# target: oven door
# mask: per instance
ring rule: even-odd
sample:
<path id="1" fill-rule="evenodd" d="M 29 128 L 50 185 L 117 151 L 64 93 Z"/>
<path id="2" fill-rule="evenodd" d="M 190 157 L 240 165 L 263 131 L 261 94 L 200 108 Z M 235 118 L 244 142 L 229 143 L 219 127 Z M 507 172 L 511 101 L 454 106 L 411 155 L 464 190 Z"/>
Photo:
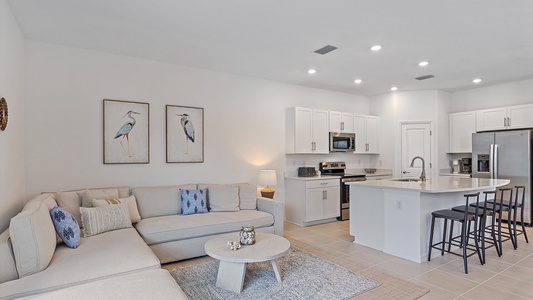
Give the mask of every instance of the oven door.
<path id="1" fill-rule="evenodd" d="M 345 184 L 349 182 L 366 181 L 366 176 L 361 176 L 363 177 L 350 177 L 342 178 L 341 181 L 340 201 L 341 211 L 341 216 L 337 219 L 342 220 L 349 220 L 350 198 L 350 186 L 351 185 Z"/>

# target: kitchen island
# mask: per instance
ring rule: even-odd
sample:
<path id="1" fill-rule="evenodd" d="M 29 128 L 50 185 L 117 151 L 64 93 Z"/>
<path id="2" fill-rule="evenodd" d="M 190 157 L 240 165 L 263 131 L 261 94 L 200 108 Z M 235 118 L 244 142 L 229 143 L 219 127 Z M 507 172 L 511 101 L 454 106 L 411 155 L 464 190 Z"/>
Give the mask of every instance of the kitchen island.
<path id="1" fill-rule="evenodd" d="M 350 234 L 355 237 L 354 243 L 370 247 L 392 255 L 420 263 L 427 260 L 427 256 L 432 212 L 441 209 L 450 209 L 454 206 L 465 204 L 464 194 L 493 190 L 497 188 L 508 184 L 511 180 L 499 179 L 465 178 L 445 176 L 439 176 L 423 182 L 414 178 L 410 181 L 399 181 L 408 179 L 394 179 L 374 181 L 367 181 L 350 183 Z M 435 222 L 434 240 L 441 240 L 442 222 Z M 456 226 L 457 234 L 460 226 Z M 483 199 L 482 193 L 479 200 Z"/>

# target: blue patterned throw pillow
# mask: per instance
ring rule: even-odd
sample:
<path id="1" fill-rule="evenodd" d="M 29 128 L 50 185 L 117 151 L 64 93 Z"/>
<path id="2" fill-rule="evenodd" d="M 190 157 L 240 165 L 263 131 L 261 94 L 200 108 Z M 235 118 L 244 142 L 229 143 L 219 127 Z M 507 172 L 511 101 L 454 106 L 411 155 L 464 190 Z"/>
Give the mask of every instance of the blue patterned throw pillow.
<path id="1" fill-rule="evenodd" d="M 201 213 L 208 213 L 206 202 L 207 189 L 201 189 L 199 190 L 180 190 L 181 198 L 181 215 L 187 215 Z"/>
<path id="2" fill-rule="evenodd" d="M 51 217 L 56 231 L 66 245 L 71 248 L 77 248 L 80 243 L 80 228 L 76 220 L 69 212 L 64 209 L 60 207 L 56 206 L 50 212 Z"/>

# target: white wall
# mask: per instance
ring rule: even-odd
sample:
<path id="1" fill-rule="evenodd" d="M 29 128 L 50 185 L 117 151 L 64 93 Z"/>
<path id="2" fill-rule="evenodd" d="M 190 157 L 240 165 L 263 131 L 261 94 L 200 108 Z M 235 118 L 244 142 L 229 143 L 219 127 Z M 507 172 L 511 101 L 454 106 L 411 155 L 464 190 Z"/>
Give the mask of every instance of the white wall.
<path id="1" fill-rule="evenodd" d="M 451 100 L 451 113 L 458 112 L 484 109 L 515 105 L 528 104 L 533 103 L 533 79 L 519 81 L 497 85 L 484 87 L 453 93 Z"/>
<path id="2" fill-rule="evenodd" d="M 285 108 L 293 106 L 311 107 L 322 109 L 368 113 L 368 98 L 364 97 L 296 86 L 133 58 L 37 42 L 29 41 L 27 45 L 27 106 L 26 110 L 27 130 L 27 192 L 29 197 L 44 191 L 73 189 L 89 187 L 126 185 L 130 187 L 205 182 L 218 183 L 247 182 L 256 183 L 257 171 L 264 168 L 278 169 L 279 182 L 276 197 L 283 198 L 283 171 L 286 166 L 285 143 Z M 130 100 L 150 103 L 150 164 L 134 165 L 104 165 L 102 161 L 102 99 Z M 165 160 L 165 108 L 166 104 L 204 107 L 205 133 L 205 163 L 167 164 Z M 290 156 L 301 161 L 306 158 Z"/>
<path id="3" fill-rule="evenodd" d="M 9 122 L 5 131 L 0 131 L 0 233 L 7 228 L 11 217 L 20 211 L 24 202 L 25 178 L 24 142 L 25 134 L 25 79 L 25 38 L 21 32 L 9 6 L 6 0 L 0 0 L 0 97 L 4 97 L 8 103 Z"/>
<path id="4" fill-rule="evenodd" d="M 371 105 L 369 113 L 381 116 L 381 129 L 380 148 L 381 154 L 379 159 L 383 161 L 383 165 L 392 168 L 394 177 L 400 177 L 401 161 L 401 140 L 400 123 L 403 121 L 427 121 L 432 122 L 433 129 L 432 159 L 433 167 L 430 173 L 428 170 L 428 176 L 436 176 L 438 173 L 439 165 L 446 164 L 446 157 L 445 150 L 447 146 L 447 120 L 446 116 L 449 104 L 449 94 L 438 90 L 427 90 L 423 91 L 415 91 L 397 92 L 379 95 L 372 97 L 370 101 Z"/>

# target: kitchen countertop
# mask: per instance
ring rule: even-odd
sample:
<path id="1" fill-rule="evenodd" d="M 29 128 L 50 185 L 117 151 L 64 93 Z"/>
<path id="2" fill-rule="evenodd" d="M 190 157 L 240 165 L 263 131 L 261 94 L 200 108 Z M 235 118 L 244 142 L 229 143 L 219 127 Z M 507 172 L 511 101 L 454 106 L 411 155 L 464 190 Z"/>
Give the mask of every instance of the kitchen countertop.
<path id="1" fill-rule="evenodd" d="M 306 177 L 290 176 L 286 176 L 285 179 L 298 180 L 306 181 L 315 180 L 321 180 L 334 179 L 338 179 L 342 178 L 339 176 L 325 175 L 327 176 L 315 175 L 317 176 Z"/>
<path id="2" fill-rule="evenodd" d="M 440 176 L 433 178 L 428 178 L 426 182 L 409 182 L 395 181 L 395 179 L 388 179 L 376 181 L 349 182 L 350 185 L 361 185 L 366 187 L 370 187 L 390 189 L 406 190 L 419 191 L 423 193 L 436 193 L 459 192 L 464 192 L 494 189 L 501 186 L 508 184 L 511 180 L 503 179 L 468 178 L 452 176 Z"/>

